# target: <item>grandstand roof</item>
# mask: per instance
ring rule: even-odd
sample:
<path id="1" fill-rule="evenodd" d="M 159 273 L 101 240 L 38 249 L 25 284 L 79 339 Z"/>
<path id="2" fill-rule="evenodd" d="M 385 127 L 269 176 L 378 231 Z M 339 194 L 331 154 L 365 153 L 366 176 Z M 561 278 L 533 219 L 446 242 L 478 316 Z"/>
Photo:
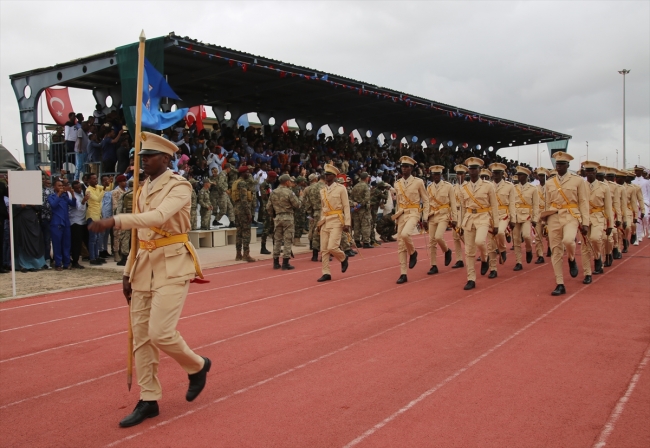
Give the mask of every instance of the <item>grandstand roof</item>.
<path id="1" fill-rule="evenodd" d="M 279 61 L 193 40 L 170 33 L 165 37 L 164 72 L 171 86 L 183 100 L 178 106 L 209 105 L 220 111 L 231 110 L 234 119 L 245 112 L 256 112 L 284 119 L 296 118 L 319 127 L 324 124 L 342 125 L 347 133 L 354 129 L 371 130 L 375 136 L 383 132 L 393 133 L 399 136 L 417 136 L 421 139 L 435 138 L 437 142 L 467 143 L 471 146 L 479 144 L 484 148 L 491 146 L 495 148 L 561 140 L 569 140 L 571 136 L 555 131 L 483 114 L 318 70 Z M 100 59 L 111 58 L 110 66 L 61 83 L 62 86 L 85 89 L 115 88 L 120 82 L 116 50 L 106 52 L 50 67 L 12 75 L 12 79 L 74 67 L 84 66 Z"/>

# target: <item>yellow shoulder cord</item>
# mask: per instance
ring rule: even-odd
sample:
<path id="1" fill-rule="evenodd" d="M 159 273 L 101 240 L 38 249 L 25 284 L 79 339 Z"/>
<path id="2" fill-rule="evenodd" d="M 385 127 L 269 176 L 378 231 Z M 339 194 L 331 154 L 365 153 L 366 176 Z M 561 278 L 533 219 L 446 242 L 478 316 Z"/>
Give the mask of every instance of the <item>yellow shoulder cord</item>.
<path id="1" fill-rule="evenodd" d="M 410 209 L 414 209 L 416 208 L 421 211 L 422 209 L 421 205 L 420 204 L 416 204 L 413 202 L 407 197 L 403 187 L 401 183 L 398 183 L 399 188 L 402 196 L 406 202 L 406 203 L 403 208 Z M 399 202 L 398 200 L 398 204 L 400 205 Z"/>
<path id="2" fill-rule="evenodd" d="M 327 194 L 326 188 L 321 189 L 321 190 L 323 194 L 323 198 L 326 204 L 329 209 L 329 211 L 325 213 L 325 216 L 338 215 L 339 219 L 340 220 L 342 225 L 345 225 L 343 214 L 343 210 L 333 209 L 328 199 Z"/>
<path id="3" fill-rule="evenodd" d="M 516 191 L 520 199 L 523 204 L 523 206 L 518 208 L 532 208 L 532 206 L 526 202 L 520 190 L 515 187 L 515 191 Z"/>
<path id="4" fill-rule="evenodd" d="M 556 177 L 554 177 L 553 180 L 555 184 L 558 191 L 565 201 L 566 203 L 565 205 L 559 206 L 557 204 L 553 204 L 556 208 L 560 208 L 567 209 L 571 215 L 575 218 L 581 223 L 580 217 L 575 215 L 571 207 L 577 208 L 579 205 L 571 203 L 563 191 Z"/>

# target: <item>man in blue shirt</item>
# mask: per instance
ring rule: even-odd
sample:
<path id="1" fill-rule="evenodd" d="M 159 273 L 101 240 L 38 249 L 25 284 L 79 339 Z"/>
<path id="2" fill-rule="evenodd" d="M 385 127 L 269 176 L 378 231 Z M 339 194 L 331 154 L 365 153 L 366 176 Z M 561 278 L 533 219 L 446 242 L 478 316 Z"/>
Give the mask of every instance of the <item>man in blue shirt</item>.
<path id="1" fill-rule="evenodd" d="M 54 181 L 54 193 L 50 194 L 47 199 L 51 209 L 50 231 L 53 249 L 55 265 L 55 270 L 69 269 L 70 265 L 70 230 L 69 207 L 76 207 L 76 200 L 74 196 L 70 197 L 67 193 L 73 191 L 68 187 L 64 188 L 60 180 Z"/>
<path id="2" fill-rule="evenodd" d="M 114 130 L 112 128 L 105 136 L 101 143 L 102 155 L 102 171 L 109 173 L 115 172 L 117 160 L 117 149 L 123 130 L 120 130 L 116 135 Z"/>

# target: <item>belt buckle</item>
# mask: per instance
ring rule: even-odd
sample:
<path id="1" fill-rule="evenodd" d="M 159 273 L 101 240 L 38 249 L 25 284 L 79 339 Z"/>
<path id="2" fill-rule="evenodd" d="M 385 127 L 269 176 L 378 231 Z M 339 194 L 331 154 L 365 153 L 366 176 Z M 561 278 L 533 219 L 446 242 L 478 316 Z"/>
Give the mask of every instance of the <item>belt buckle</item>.
<path id="1" fill-rule="evenodd" d="M 470 209 L 472 210 L 472 214 L 476 214 L 477 213 L 477 209 Z"/>
<path id="2" fill-rule="evenodd" d="M 156 244 L 154 240 L 146 240 L 148 241 L 143 241 L 145 249 L 151 252 L 152 250 L 156 249 Z"/>

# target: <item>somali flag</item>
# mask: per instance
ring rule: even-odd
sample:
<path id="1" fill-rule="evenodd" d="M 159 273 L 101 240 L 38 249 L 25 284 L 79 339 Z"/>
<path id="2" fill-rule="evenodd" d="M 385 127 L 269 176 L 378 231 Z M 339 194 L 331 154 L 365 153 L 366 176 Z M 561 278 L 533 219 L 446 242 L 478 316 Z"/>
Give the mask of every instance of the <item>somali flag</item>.
<path id="1" fill-rule="evenodd" d="M 184 108 L 171 112 L 160 112 L 160 102 L 163 97 L 180 100 L 161 74 L 157 71 L 149 61 L 145 58 L 144 70 L 143 95 L 142 100 L 143 104 L 141 124 L 143 128 L 161 130 L 169 127 L 181 120 L 186 116 L 189 109 Z"/>

